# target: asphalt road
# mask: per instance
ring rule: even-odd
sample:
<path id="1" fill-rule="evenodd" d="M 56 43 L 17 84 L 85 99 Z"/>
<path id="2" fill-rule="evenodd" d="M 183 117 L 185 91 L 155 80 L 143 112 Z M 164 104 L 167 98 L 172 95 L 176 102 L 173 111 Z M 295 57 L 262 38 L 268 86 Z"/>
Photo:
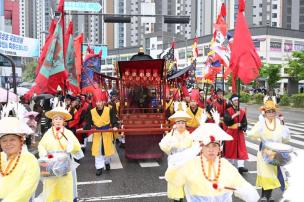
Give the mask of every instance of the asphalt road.
<path id="1" fill-rule="evenodd" d="M 85 158 L 80 161 L 80 165 L 77 170 L 78 178 L 78 187 L 79 201 L 111 201 L 134 202 L 164 202 L 169 201 L 166 196 L 166 187 L 167 185 L 164 176 L 167 166 L 166 156 L 160 160 L 146 160 L 142 161 L 132 160 L 127 160 L 124 155 L 124 149 L 117 147 L 117 155 L 113 158 L 112 169 L 109 171 L 104 171 L 102 175 L 97 177 L 95 174 L 94 159 L 90 154 L 90 149 L 87 149 L 85 153 Z M 285 117 L 286 124 L 290 127 L 292 135 L 292 140 L 290 144 L 295 148 L 304 149 L 304 110 L 283 108 L 281 110 Z M 249 160 L 245 162 L 245 166 L 249 169 L 248 173 L 244 174 L 244 178 L 253 185 L 255 185 L 256 173 L 256 155 L 259 142 L 247 140 L 247 147 L 249 154 Z M 249 122 L 249 128 L 252 127 L 254 121 L 256 121 L 259 113 L 259 105 L 251 105 L 249 106 L 243 106 L 247 108 L 247 115 Z M 273 196 L 277 201 L 281 198 L 282 194 L 280 190 L 275 190 Z M 242 200 L 234 198 L 233 201 L 237 202 Z M 40 185 L 37 192 L 41 191 L 41 185 Z"/>

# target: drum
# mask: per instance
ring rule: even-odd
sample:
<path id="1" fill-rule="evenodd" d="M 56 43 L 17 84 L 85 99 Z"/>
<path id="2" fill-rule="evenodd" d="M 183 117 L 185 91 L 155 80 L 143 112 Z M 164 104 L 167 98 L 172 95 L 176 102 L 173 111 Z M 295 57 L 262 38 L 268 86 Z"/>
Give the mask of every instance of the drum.
<path id="1" fill-rule="evenodd" d="M 293 151 L 293 148 L 290 146 L 286 144 L 276 142 L 268 141 L 267 141 L 262 143 L 262 148 L 261 150 L 262 156 L 265 162 L 272 165 L 277 166 L 283 166 L 287 164 L 291 159 L 290 153 Z"/>
<path id="2" fill-rule="evenodd" d="M 68 153 L 64 152 L 52 152 L 47 155 L 47 157 L 40 158 L 38 161 L 40 166 L 40 173 L 42 177 L 58 177 L 66 175 L 70 170 L 71 172 L 71 159 Z"/>

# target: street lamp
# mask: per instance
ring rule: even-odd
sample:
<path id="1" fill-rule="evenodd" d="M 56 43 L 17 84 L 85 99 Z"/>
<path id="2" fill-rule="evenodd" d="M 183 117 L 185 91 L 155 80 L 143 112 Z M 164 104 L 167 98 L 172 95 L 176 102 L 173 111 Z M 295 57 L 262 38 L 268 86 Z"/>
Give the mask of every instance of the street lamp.
<path id="1" fill-rule="evenodd" d="M 13 83 L 14 93 L 17 94 L 16 79 L 16 69 L 15 62 L 9 57 L 1 53 L 0 52 L 0 56 L 4 57 L 5 58 L 11 63 L 12 71 Z"/>

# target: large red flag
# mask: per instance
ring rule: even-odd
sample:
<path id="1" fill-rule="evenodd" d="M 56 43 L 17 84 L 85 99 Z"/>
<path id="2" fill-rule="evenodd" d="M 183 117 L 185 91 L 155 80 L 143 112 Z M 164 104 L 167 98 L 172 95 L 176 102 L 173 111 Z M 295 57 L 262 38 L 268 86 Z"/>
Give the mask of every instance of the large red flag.
<path id="1" fill-rule="evenodd" d="M 40 56 L 38 60 L 38 64 L 36 68 L 36 75 L 38 74 L 45 58 L 47 52 L 53 35 L 56 25 L 56 23 L 57 23 L 55 19 L 52 19 L 50 26 L 48 30 L 49 33 L 45 41 L 45 43 L 41 50 L 41 52 Z"/>
<path id="2" fill-rule="evenodd" d="M 68 78 L 67 89 L 68 89 L 73 92 L 74 95 L 77 95 L 80 91 L 78 78 L 78 74 L 80 74 L 80 72 L 77 72 L 76 63 L 76 57 L 74 44 L 73 29 L 73 23 L 71 20 L 70 22 L 67 29 L 67 30 L 65 34 L 64 39 L 67 43 L 67 47 L 65 59 L 65 66 L 68 73 Z"/>
<path id="3" fill-rule="evenodd" d="M 82 33 L 74 39 L 75 58 L 75 63 L 77 75 L 77 80 L 79 84 L 81 79 L 82 62 L 82 45 L 84 37 L 83 33 Z"/>
<path id="4" fill-rule="evenodd" d="M 231 49 L 231 55 L 230 64 L 229 68 L 231 69 L 233 74 L 232 83 L 232 90 L 235 94 L 236 90 L 236 77 L 239 77 L 242 82 L 246 84 L 254 80 L 259 74 L 259 68 L 262 66 L 260 58 L 255 49 L 251 36 L 250 32 L 243 13 L 245 9 L 245 4 L 244 0 L 239 0 L 239 10 L 234 34 L 234 38 Z"/>

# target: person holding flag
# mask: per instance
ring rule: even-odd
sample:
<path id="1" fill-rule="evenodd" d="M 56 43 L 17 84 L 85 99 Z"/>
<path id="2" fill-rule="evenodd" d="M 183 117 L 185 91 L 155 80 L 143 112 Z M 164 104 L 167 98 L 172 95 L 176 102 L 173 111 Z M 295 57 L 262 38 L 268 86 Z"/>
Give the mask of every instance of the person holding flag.
<path id="1" fill-rule="evenodd" d="M 241 174 L 245 172 L 248 172 L 248 170 L 244 165 L 244 160 L 248 160 L 248 154 L 247 152 L 245 140 L 244 133 L 247 129 L 247 125 L 246 112 L 244 109 L 240 109 L 239 106 L 239 96 L 235 94 L 234 94 L 230 97 L 230 101 L 232 105 L 232 106 L 225 110 L 224 117 L 224 122 L 227 127 L 226 132 L 233 137 L 233 141 L 225 142 L 223 156 L 228 159 L 229 159 L 232 164 L 236 166 L 237 166 L 238 170 Z"/>

